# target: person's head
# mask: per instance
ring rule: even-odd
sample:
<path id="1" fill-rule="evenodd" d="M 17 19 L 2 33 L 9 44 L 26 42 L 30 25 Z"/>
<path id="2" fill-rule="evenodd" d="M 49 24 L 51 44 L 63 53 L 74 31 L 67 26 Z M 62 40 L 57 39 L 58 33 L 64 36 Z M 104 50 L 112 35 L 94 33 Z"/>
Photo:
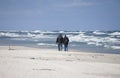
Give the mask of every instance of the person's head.
<path id="1" fill-rule="evenodd" d="M 60 36 L 62 36 L 61 32 L 59 35 Z"/>

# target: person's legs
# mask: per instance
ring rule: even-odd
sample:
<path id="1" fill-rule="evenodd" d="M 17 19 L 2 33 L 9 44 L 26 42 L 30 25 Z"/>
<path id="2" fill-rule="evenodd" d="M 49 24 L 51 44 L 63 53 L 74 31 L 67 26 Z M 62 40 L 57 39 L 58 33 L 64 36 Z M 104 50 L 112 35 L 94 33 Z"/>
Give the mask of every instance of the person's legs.
<path id="1" fill-rule="evenodd" d="M 62 52 L 62 44 L 60 44 L 60 49 Z"/>
<path id="2" fill-rule="evenodd" d="M 58 44 L 58 51 L 60 51 L 60 44 Z"/>
<path id="3" fill-rule="evenodd" d="M 68 51 L 68 45 L 66 45 L 66 51 Z"/>
<path id="4" fill-rule="evenodd" d="M 68 51 L 68 45 L 64 45 L 64 51 Z"/>
<path id="5" fill-rule="evenodd" d="M 66 51 L 66 46 L 64 44 L 64 51 Z"/>
<path id="6" fill-rule="evenodd" d="M 58 50 L 61 51 L 62 51 L 62 44 L 58 44 Z"/>

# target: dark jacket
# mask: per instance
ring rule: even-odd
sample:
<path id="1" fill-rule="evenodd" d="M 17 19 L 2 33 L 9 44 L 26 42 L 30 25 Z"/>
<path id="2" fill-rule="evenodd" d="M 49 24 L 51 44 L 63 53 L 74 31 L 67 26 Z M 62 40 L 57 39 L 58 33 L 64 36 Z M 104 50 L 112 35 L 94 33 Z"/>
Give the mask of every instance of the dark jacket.
<path id="1" fill-rule="evenodd" d="M 62 44 L 63 42 L 63 37 L 61 35 L 57 37 L 56 42 L 58 44 Z"/>
<path id="2" fill-rule="evenodd" d="M 63 43 L 64 45 L 68 45 L 69 41 L 69 39 L 66 35 L 63 39 Z"/>

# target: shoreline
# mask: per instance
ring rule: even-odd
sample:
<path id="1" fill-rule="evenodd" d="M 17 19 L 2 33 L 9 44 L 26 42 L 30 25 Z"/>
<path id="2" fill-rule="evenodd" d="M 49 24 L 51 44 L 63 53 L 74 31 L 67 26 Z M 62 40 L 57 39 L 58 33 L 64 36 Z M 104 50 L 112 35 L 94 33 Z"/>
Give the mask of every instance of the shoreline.
<path id="1" fill-rule="evenodd" d="M 18 45 L 11 45 L 10 47 L 5 45 L 4 46 L 0 45 L 0 50 L 32 50 L 30 49 L 35 50 L 43 50 L 41 49 L 46 50 L 51 50 L 58 51 L 57 45 L 56 48 L 44 47 L 38 47 L 28 46 L 24 46 L 20 45 L 22 46 Z M 90 51 L 83 51 L 75 49 L 69 49 L 68 52 L 79 52 L 88 53 L 101 54 L 113 54 L 120 55 L 120 53 L 116 53 L 104 52 L 98 52 L 92 51 L 94 52 Z M 64 49 L 61 51 L 59 52 L 65 52 Z"/>
<path id="2" fill-rule="evenodd" d="M 0 51 L 11 52 L 15 52 L 13 53 L 17 52 L 21 53 L 25 52 L 29 52 L 35 54 L 32 52 L 36 52 L 40 54 L 44 54 L 45 52 L 46 55 L 49 54 L 47 55 L 52 54 L 50 55 L 54 54 L 52 55 L 58 55 L 56 54 L 61 55 L 62 54 L 68 56 L 75 56 L 70 59 L 74 59 L 81 60 L 83 58 L 85 61 L 85 59 L 88 60 L 90 59 L 84 57 L 85 56 L 90 58 L 92 62 L 94 60 L 95 62 L 95 60 L 99 62 L 105 62 L 103 61 L 108 62 L 120 63 L 119 58 L 120 60 L 120 54 L 115 54 L 105 53 L 101 53 L 87 52 L 77 51 L 73 50 L 69 51 L 59 51 L 56 49 L 52 49 L 42 48 L 44 49 L 40 48 L 32 48 L 34 47 L 30 48 L 32 47 L 20 46 L 13 46 L 9 48 L 9 46 L 0 46 Z M 78 57 L 81 56 L 80 58 Z M 98 59 L 99 57 L 99 61 Z M 106 59 L 108 60 L 105 60 Z"/>

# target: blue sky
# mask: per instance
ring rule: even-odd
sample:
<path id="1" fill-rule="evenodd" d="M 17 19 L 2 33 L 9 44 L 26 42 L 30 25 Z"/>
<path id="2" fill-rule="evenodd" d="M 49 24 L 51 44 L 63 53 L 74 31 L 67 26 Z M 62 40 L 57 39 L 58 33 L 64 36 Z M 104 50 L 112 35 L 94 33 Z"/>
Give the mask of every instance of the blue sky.
<path id="1" fill-rule="evenodd" d="M 120 0 L 0 0 L 0 30 L 69 30 L 92 30 L 120 30 Z"/>

